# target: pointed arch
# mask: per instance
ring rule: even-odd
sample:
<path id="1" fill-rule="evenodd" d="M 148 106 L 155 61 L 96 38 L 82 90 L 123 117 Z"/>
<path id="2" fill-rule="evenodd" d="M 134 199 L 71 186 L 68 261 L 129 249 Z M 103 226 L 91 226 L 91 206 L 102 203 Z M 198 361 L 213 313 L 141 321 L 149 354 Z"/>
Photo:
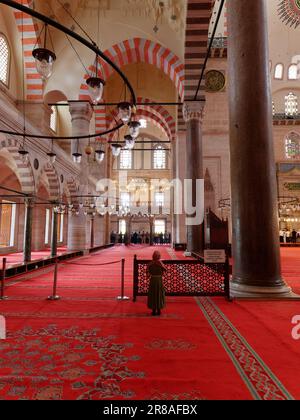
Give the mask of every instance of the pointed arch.
<path id="1" fill-rule="evenodd" d="M 158 115 L 161 119 L 163 119 L 168 126 L 171 133 L 172 142 L 173 141 L 175 141 L 176 137 L 176 123 L 174 119 L 168 111 L 167 109 L 162 106 L 157 104 L 158 105 L 140 105 L 137 107 L 148 111 L 153 112 Z M 140 103 L 151 103 L 155 102 L 148 98 L 138 97 L 137 102 Z"/>
<path id="2" fill-rule="evenodd" d="M 12 139 L 2 138 L 0 141 L 1 150 L 0 151 L 1 154 L 2 149 L 8 151 L 15 164 L 16 170 L 16 175 L 20 181 L 21 186 L 22 188 L 22 192 L 26 194 L 34 194 L 35 190 L 35 182 L 33 173 L 32 168 L 30 162 L 24 163 L 21 158 L 18 152 L 19 148 L 19 144 L 16 139 Z"/>
<path id="3" fill-rule="evenodd" d="M 138 108 L 136 113 L 135 116 L 137 119 L 144 117 L 146 119 L 150 121 L 160 129 L 163 131 L 167 138 L 171 140 L 172 138 L 172 134 L 170 129 L 167 124 L 161 117 L 161 116 L 152 111 L 140 108 Z M 108 140 L 112 140 L 114 137 L 115 133 L 111 133 Z M 110 122 L 109 127 L 113 125 L 115 121 L 111 118 Z M 117 111 L 115 111 L 112 115 L 117 118 Z"/>
<path id="4" fill-rule="evenodd" d="M 121 68 L 127 65 L 140 62 L 148 63 L 155 66 L 164 72 L 174 83 L 180 97 L 180 98 L 184 98 L 184 67 L 181 61 L 170 49 L 166 48 L 159 44 L 150 40 L 141 38 L 133 38 L 119 43 L 104 51 L 105 54 Z M 81 100 L 89 100 L 90 98 L 87 86 L 84 82 L 81 84 L 79 98 Z M 102 76 L 107 80 L 113 72 L 113 70 L 108 64 L 101 61 L 103 72 Z M 89 71 L 95 71 L 95 63 L 89 67 Z M 90 76 L 86 74 L 84 77 L 85 80 Z"/>
<path id="5" fill-rule="evenodd" d="M 43 100 L 43 82 L 41 78 L 36 69 L 35 61 L 32 55 L 32 51 L 38 43 L 38 32 L 39 34 L 38 25 L 34 21 L 32 17 L 29 15 L 20 11 L 15 10 L 14 15 L 17 26 L 19 33 L 22 38 L 22 30 L 24 33 L 23 39 L 24 53 L 25 80 L 26 94 L 26 99 L 31 101 L 35 101 L 37 102 Z M 32 6 L 32 2 L 28 0 L 15 0 L 19 3 L 21 3 L 29 8 Z"/>
<path id="6" fill-rule="evenodd" d="M 58 199 L 60 195 L 60 188 L 58 175 L 55 169 L 51 164 L 47 163 L 42 170 L 40 174 L 39 181 L 38 185 L 39 184 L 42 177 L 45 176 L 47 180 L 49 188 L 49 198 L 54 201 Z"/>

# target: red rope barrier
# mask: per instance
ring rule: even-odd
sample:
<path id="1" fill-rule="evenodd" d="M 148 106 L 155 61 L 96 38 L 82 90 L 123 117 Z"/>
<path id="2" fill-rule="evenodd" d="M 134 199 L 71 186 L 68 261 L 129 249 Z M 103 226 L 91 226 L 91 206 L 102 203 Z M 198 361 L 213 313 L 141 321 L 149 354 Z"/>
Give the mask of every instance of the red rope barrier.
<path id="1" fill-rule="evenodd" d="M 122 262 L 122 260 L 117 261 L 111 262 L 99 264 L 87 264 L 73 263 L 63 262 L 64 264 L 69 265 L 86 266 L 103 266 L 117 264 Z"/>

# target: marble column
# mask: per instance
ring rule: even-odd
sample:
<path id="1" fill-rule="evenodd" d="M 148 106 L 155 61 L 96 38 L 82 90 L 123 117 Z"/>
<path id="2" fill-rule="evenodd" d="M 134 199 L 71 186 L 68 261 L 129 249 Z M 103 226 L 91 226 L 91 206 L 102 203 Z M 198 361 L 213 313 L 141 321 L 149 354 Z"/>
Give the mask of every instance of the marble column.
<path id="1" fill-rule="evenodd" d="M 111 149 L 107 144 L 106 149 L 106 169 L 105 167 L 106 173 L 106 178 L 108 179 L 112 179 L 112 174 L 113 158 L 111 150 Z M 111 227 L 111 216 L 107 213 L 104 217 L 105 234 L 104 237 L 105 243 L 108 244 L 110 243 Z"/>
<path id="2" fill-rule="evenodd" d="M 178 219 L 176 214 L 174 213 L 176 205 L 175 206 L 175 201 L 177 197 L 177 192 L 176 185 L 171 191 L 171 221 L 172 225 L 171 240 L 174 247 L 176 242 L 177 225 Z M 172 142 L 172 178 L 174 181 L 177 177 L 176 156 L 177 143 L 176 140 Z"/>
<path id="3" fill-rule="evenodd" d="M 150 216 L 149 218 L 150 230 L 150 246 L 153 246 L 154 244 L 154 228 L 155 218 Z"/>
<path id="4" fill-rule="evenodd" d="M 95 239 L 94 241 L 95 235 L 94 229 L 95 225 L 95 218 L 96 217 L 92 216 L 90 222 L 90 247 L 93 248 L 94 248 L 95 244 Z"/>
<path id="5" fill-rule="evenodd" d="M 130 245 L 131 241 L 132 229 L 132 216 L 128 216 L 126 219 L 126 242 L 125 240 L 126 245 Z"/>
<path id="6" fill-rule="evenodd" d="M 187 130 L 186 145 L 186 180 L 192 180 L 192 200 L 193 206 L 196 206 L 196 200 L 200 200 L 202 197 L 197 197 L 196 190 L 196 184 L 197 180 L 203 180 L 203 156 L 202 133 L 202 125 L 204 110 L 204 106 L 205 102 L 196 102 L 185 102 L 183 112 Z M 187 252 L 196 252 L 202 254 L 204 251 L 204 220 L 199 223 L 197 222 L 191 226 L 187 226 Z M 204 202 L 200 204 L 204 207 Z"/>
<path id="7" fill-rule="evenodd" d="M 52 258 L 56 256 L 57 256 L 57 245 L 58 239 L 57 235 L 58 229 L 58 214 L 56 210 L 54 208 L 52 211 L 52 219 L 51 238 L 51 256 Z"/>
<path id="8" fill-rule="evenodd" d="M 231 170 L 233 237 L 233 256 L 234 264 L 232 294 L 236 296 L 284 296 L 290 293 L 281 276 L 278 224 L 278 215 L 276 173 L 272 127 L 272 105 L 269 67 L 267 13 L 265 0 L 251 0 L 251 7 L 248 0 L 230 0 L 228 9 L 229 21 L 229 91 Z"/>
<path id="9" fill-rule="evenodd" d="M 24 263 L 27 263 L 31 261 L 32 243 L 32 233 L 33 211 L 33 199 L 29 198 L 25 198 L 25 213 L 24 234 L 23 255 L 23 259 Z"/>
<path id="10" fill-rule="evenodd" d="M 79 209 L 79 215 L 70 215 L 68 227 L 68 250 L 72 251 L 75 250 L 84 250 L 90 247 L 89 226 L 89 219 L 84 214 L 84 209 Z M 90 124 L 93 113 L 93 110 L 91 106 L 88 102 L 74 102 L 70 101 L 69 106 L 72 122 L 72 135 L 75 136 L 87 135 L 90 131 Z M 80 183 L 80 193 L 87 196 L 88 168 L 84 151 L 85 145 L 89 142 L 86 140 L 80 140 L 79 152 L 83 154 L 82 163 L 78 166 L 81 168 Z M 72 146 L 72 153 L 76 152 L 76 141 L 73 141 Z M 86 199 L 82 199 L 83 203 Z"/>
<path id="11" fill-rule="evenodd" d="M 93 114 L 93 109 L 89 102 L 75 102 L 69 101 L 69 110 L 71 115 L 72 129 L 72 135 L 73 137 L 89 134 L 90 130 L 90 124 Z M 84 148 L 88 141 L 89 140 L 80 140 L 79 145 L 79 152 L 84 154 Z M 71 154 L 76 153 L 77 142 L 73 140 L 71 146 Z"/>
<path id="12" fill-rule="evenodd" d="M 176 220 L 175 225 L 175 230 L 173 240 L 173 244 L 187 244 L 186 219 L 184 211 L 183 192 L 184 185 L 184 181 L 186 176 L 186 132 L 184 131 L 177 134 L 175 150 L 176 182 L 180 183 L 174 188 L 175 202 L 175 209 L 177 208 L 178 213 L 181 209 L 181 214 L 176 214 L 175 217 Z"/>

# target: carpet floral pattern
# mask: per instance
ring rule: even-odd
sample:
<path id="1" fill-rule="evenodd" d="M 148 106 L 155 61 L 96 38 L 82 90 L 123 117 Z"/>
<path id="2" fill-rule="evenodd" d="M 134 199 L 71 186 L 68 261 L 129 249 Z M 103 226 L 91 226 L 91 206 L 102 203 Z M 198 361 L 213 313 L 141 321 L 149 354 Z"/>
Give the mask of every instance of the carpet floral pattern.
<path id="1" fill-rule="evenodd" d="M 0 368 L 2 372 L 0 380 L 0 388 L 1 394 L 5 394 L 11 399 L 60 400 L 66 395 L 72 395 L 72 399 L 82 400 L 122 398 L 134 398 L 134 391 L 122 391 L 122 381 L 126 378 L 143 378 L 144 374 L 140 372 L 133 372 L 127 368 L 127 362 L 140 360 L 138 356 L 126 357 L 126 350 L 133 347 L 130 343 L 118 344 L 115 336 L 102 337 L 96 329 L 85 330 L 75 327 L 67 329 L 58 329 L 54 324 L 37 330 L 26 327 L 13 333 L 9 333 L 7 340 L 0 342 L 0 351 L 2 355 L 0 362 Z"/>

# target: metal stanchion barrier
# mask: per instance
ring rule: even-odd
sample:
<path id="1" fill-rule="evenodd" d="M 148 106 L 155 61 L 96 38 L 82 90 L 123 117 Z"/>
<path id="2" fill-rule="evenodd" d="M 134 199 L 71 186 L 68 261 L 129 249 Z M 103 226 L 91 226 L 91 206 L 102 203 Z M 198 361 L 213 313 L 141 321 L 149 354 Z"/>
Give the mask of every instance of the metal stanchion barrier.
<path id="1" fill-rule="evenodd" d="M 5 287 L 6 269 L 7 258 L 3 258 L 2 266 L 1 281 L 1 285 L 0 300 L 7 300 L 8 298 L 8 297 L 4 295 Z"/>
<path id="2" fill-rule="evenodd" d="M 54 301 L 60 300 L 61 299 L 60 296 L 57 295 L 57 286 L 58 268 L 58 258 L 56 258 L 55 262 L 54 273 L 53 290 L 52 296 L 49 296 L 47 300 Z"/>
<path id="3" fill-rule="evenodd" d="M 127 301 L 131 299 L 125 295 L 125 259 L 122 259 L 121 277 L 121 296 L 118 297 L 117 300 L 122 301 Z"/>

